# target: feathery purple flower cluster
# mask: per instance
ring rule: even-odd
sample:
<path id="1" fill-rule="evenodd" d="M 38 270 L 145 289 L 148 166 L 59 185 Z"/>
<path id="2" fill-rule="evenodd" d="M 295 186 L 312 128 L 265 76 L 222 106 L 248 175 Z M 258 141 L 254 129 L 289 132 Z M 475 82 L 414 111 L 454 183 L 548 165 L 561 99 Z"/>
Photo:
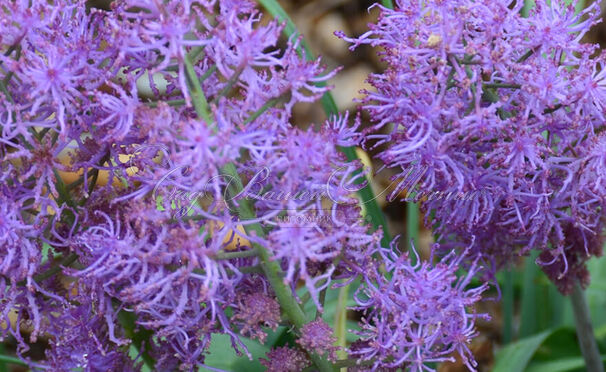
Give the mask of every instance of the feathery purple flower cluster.
<path id="1" fill-rule="evenodd" d="M 0 7 L 0 214 L 0 335 L 17 339 L 19 356 L 36 370 L 106 369 L 137 370 L 152 357 L 155 370 L 194 369 L 203 365 L 213 334 L 228 334 L 236 352 L 249 354 L 242 338 L 266 341 L 267 332 L 284 323 L 280 304 L 258 250 L 264 249 L 284 272 L 283 280 L 293 291 L 303 284 L 319 312 L 323 310 L 320 293 L 338 279 L 349 283 L 361 275 L 368 280 L 379 280 L 378 262 L 373 259 L 382 233 L 369 233 L 354 196 L 360 163 L 347 161 L 337 147 L 359 145 L 358 118 L 351 127 L 347 115 L 332 118 L 318 131 L 296 129 L 289 123 L 294 104 L 315 101 L 329 88 L 317 86 L 336 74 L 324 70 L 319 60 L 308 61 L 299 52 L 299 39 L 286 40 L 284 48 L 277 47 L 282 26 L 275 21 L 261 24 L 261 14 L 247 0 L 193 1 L 115 0 L 110 11 L 87 9 L 84 0 L 61 0 L 52 3 L 15 0 Z M 451 288 L 456 261 L 451 261 L 438 279 L 423 278 L 434 287 L 421 304 L 439 301 L 445 310 L 432 315 L 431 321 L 449 326 L 415 362 L 419 365 L 442 356 L 452 343 L 460 352 L 473 330 L 466 307 L 479 299 L 479 289 L 464 292 L 465 281 Z M 301 370 L 317 353 L 336 360 L 333 332 L 329 325 L 318 319 L 300 327 L 296 348 L 277 347 L 262 362 L 271 370 Z M 418 277 L 403 277 L 397 272 L 412 269 L 405 256 L 389 264 L 401 284 L 413 286 Z M 33 360 L 27 352 L 38 337 L 49 341 L 45 361 Z M 140 355 L 135 361 L 127 354 L 133 331 L 152 335 L 139 346 Z M 238 180 L 224 170 L 230 166 L 251 185 L 234 197 L 227 192 Z M 241 220 L 235 211 L 249 200 L 257 216 Z M 391 321 L 383 308 L 381 314 L 365 327 L 379 327 Z M 249 233 L 247 228 L 260 223 L 265 235 Z M 398 332 L 416 332 L 420 327 L 401 324 Z M 588 169 L 600 170 L 598 157 L 587 162 Z M 399 296 L 398 288 L 384 288 L 384 296 Z M 133 330 L 119 320 L 134 316 Z M 292 196 L 279 198 L 268 197 L 267 191 Z M 303 197 L 303 191 L 322 197 Z"/>
<path id="2" fill-rule="evenodd" d="M 477 274 L 478 268 L 474 263 L 465 277 L 458 279 L 456 273 L 465 254 L 459 255 L 452 251 L 437 263 L 423 262 L 416 256 L 416 264 L 412 264 L 408 253 L 399 254 L 394 240 L 392 247 L 384 248 L 378 247 L 374 252 L 376 261 L 373 268 L 363 273 L 363 282 L 355 294 L 358 309 L 364 312 L 359 333 L 360 339 L 352 345 L 350 353 L 361 361 L 371 361 L 372 370 L 395 369 L 403 367 L 411 371 L 424 371 L 433 370 L 426 364 L 434 362 L 453 361 L 455 352 L 470 370 L 474 371 L 477 365 L 468 345 L 475 334 L 475 319 L 482 317 L 487 318 L 486 314 L 468 313 L 468 308 L 480 300 L 482 292 L 487 289 L 487 283 L 473 289 L 466 289 L 472 277 Z M 417 255 L 413 246 L 412 251 Z"/>
<path id="3" fill-rule="evenodd" d="M 582 43 L 583 35 L 598 22 L 599 7 L 596 2 L 576 15 L 573 2 L 538 0 L 526 19 L 520 15 L 523 1 L 492 1 L 447 0 L 443 1 L 398 1 L 395 11 L 381 7 L 380 19 L 366 33 L 355 40 L 338 34 L 356 46 L 366 44 L 379 47 L 387 68 L 383 73 L 371 75 L 369 81 L 377 90 L 367 92 L 363 102 L 376 124 L 367 138 L 387 147 L 379 156 L 386 165 L 395 169 L 400 180 L 394 192 L 411 191 L 418 179 L 418 190 L 436 192 L 455 197 L 421 199 L 428 221 L 439 235 L 445 248 L 473 244 L 469 256 L 471 261 L 481 258 L 495 270 L 531 249 L 539 249 L 541 253 L 538 262 L 563 293 L 569 293 L 576 279 L 585 287 L 589 279 L 584 263 L 592 256 L 600 256 L 604 239 L 606 195 L 603 166 L 606 159 L 604 113 L 606 94 L 605 54 L 599 54 L 597 46 Z"/>

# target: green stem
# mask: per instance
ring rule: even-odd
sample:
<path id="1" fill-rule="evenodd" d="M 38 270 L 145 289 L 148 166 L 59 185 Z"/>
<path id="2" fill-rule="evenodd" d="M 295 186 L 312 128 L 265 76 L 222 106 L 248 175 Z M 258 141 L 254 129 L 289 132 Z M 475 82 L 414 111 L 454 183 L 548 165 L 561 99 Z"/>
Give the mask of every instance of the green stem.
<path id="1" fill-rule="evenodd" d="M 577 335 L 583 356 L 585 360 L 587 371 L 596 372 L 604 372 L 604 369 L 595 338 L 589 310 L 583 290 L 577 281 L 570 297 L 574 315 Z"/>
<path id="2" fill-rule="evenodd" d="M 366 210 L 366 217 L 372 225 L 374 230 L 382 229 L 383 233 L 383 237 L 381 243 L 383 247 L 389 247 L 391 240 L 391 236 L 388 229 L 386 220 L 382 211 L 376 201 L 376 198 L 372 190 L 369 182 L 357 192 Z M 339 149 L 344 153 L 349 161 L 354 161 L 358 158 L 354 147 L 340 147 Z M 355 183 L 358 185 L 368 181 L 365 177 L 359 177 Z M 358 170 L 355 175 L 359 174 Z"/>
<path id="3" fill-rule="evenodd" d="M 255 249 L 250 249 L 250 250 L 231 252 L 221 252 L 217 253 L 214 257 L 215 260 L 228 260 L 232 259 L 241 258 L 254 257 L 258 255 L 258 251 Z"/>
<path id="4" fill-rule="evenodd" d="M 75 253 L 71 253 L 62 260 L 56 265 L 41 273 L 33 277 L 35 282 L 39 283 L 53 276 L 62 271 L 64 266 L 68 266 L 75 262 L 78 258 L 78 255 Z M 23 281 L 18 282 L 18 285 L 25 285 L 27 281 L 23 280 Z"/>
<path id="5" fill-rule="evenodd" d="M 244 69 L 244 66 L 242 66 L 236 70 L 231 77 L 227 82 L 225 86 L 219 94 L 215 96 L 212 102 L 214 105 L 218 102 L 221 97 L 227 96 L 238 81 L 240 76 Z"/>
<path id="6" fill-rule="evenodd" d="M 253 243 L 253 247 L 258 251 L 261 262 L 261 266 L 274 291 L 283 311 L 288 317 L 297 330 L 300 330 L 307 322 L 305 314 L 296 301 L 289 287 L 284 283 L 283 278 L 282 271 L 277 261 L 271 259 L 271 255 L 267 249 L 259 244 Z M 230 198 L 235 198 L 243 189 L 243 185 L 235 167 L 233 164 L 227 164 L 222 168 L 222 173 L 230 179 L 227 190 Z M 242 220 L 250 220 L 256 218 L 255 213 L 248 200 L 242 199 L 237 201 L 238 204 L 233 206 Z M 312 354 L 312 359 L 321 372 L 328 372 L 333 370 L 329 362 L 315 354 Z M 248 234 L 260 237 L 266 235 L 259 223 L 245 225 L 245 229 Z"/>
<path id="7" fill-rule="evenodd" d="M 188 55 L 186 55 L 184 59 L 186 73 L 186 77 L 189 89 L 189 92 L 193 102 L 194 107 L 197 113 L 206 123 L 210 125 L 213 121 L 210 115 L 209 107 L 208 106 L 208 102 L 202 90 L 201 84 L 198 79 L 194 68 L 192 64 Z"/>
<path id="8" fill-rule="evenodd" d="M 417 204 L 412 202 L 407 202 L 407 212 L 406 231 L 408 235 L 408 242 L 412 241 L 416 248 L 418 250 L 419 238 L 419 212 Z"/>
<path id="9" fill-rule="evenodd" d="M 253 243 L 253 247 L 258 253 L 263 271 L 275 293 L 282 310 L 289 318 L 298 331 L 306 324 L 306 316 L 296 301 L 290 288 L 284 283 L 281 269 L 278 262 L 272 259 L 269 251 L 259 244 Z M 197 76 L 190 61 L 186 57 L 186 73 L 191 95 L 194 100 L 193 104 L 198 116 L 202 117 L 210 126 L 213 122 L 208 111 L 208 105 Z M 227 188 L 228 196 L 233 199 L 241 193 L 244 188 L 236 168 L 233 164 L 229 163 L 222 167 L 221 173 L 230 179 Z M 237 200 L 237 205 L 232 202 L 232 206 L 236 211 L 241 220 L 250 220 L 257 217 L 248 199 Z M 333 368 L 327 360 L 314 353 L 310 355 L 314 363 L 321 372 L 332 372 Z M 259 223 L 245 225 L 245 230 L 248 234 L 263 237 L 265 233 Z"/>
<path id="10" fill-rule="evenodd" d="M 263 274 L 264 272 L 263 268 L 259 265 L 255 265 L 257 266 L 252 266 L 238 267 L 238 271 L 241 273 L 250 274 L 254 273 L 259 274 Z"/>
<path id="11" fill-rule="evenodd" d="M 343 359 L 347 358 L 347 354 L 346 350 L 347 342 L 346 338 L 347 332 L 347 328 L 346 324 L 348 311 L 347 306 L 347 300 L 349 296 L 349 291 L 350 283 L 341 288 L 339 291 L 337 307 L 337 311 L 335 313 L 335 334 L 337 338 L 337 342 L 336 345 L 342 347 L 337 353 L 338 357 Z"/>
<path id="12" fill-rule="evenodd" d="M 250 123 L 255 120 L 270 108 L 277 104 L 280 100 L 280 98 L 275 98 L 268 101 L 260 108 L 248 117 L 243 123 L 243 125 L 249 124 Z"/>
<path id="13" fill-rule="evenodd" d="M 498 83 L 488 83 L 483 85 L 484 88 L 503 88 L 518 89 L 522 88 L 520 84 L 516 84 Z"/>
<path id="14" fill-rule="evenodd" d="M 533 48 L 527 52 L 515 62 L 517 63 L 521 63 L 527 60 L 528 58 L 534 54 L 536 48 Z"/>
<path id="15" fill-rule="evenodd" d="M 165 103 L 169 106 L 176 106 L 176 107 L 185 105 L 186 101 L 183 99 L 174 99 L 176 100 L 172 100 L 162 101 Z M 160 101 L 153 101 L 149 102 L 144 103 L 149 107 L 153 108 L 158 107 L 158 105 Z"/>
<path id="16" fill-rule="evenodd" d="M 12 104 L 14 104 L 14 101 L 11 95 L 8 90 L 3 81 L 0 81 L 0 91 L 4 94 L 6 99 Z"/>
<path id="17" fill-rule="evenodd" d="M 325 305 L 326 295 L 327 289 L 326 288 L 319 292 L 319 302 L 321 305 L 323 309 Z M 319 308 L 317 308 L 316 311 L 315 319 L 317 319 L 321 318 L 322 314 Z"/>

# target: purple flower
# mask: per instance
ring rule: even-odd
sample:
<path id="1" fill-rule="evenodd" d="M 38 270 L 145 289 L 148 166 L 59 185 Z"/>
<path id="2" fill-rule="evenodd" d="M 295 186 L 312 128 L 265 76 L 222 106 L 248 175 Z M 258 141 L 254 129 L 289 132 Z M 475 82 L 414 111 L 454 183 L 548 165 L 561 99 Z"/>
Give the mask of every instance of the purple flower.
<path id="1" fill-rule="evenodd" d="M 311 353 L 315 353 L 321 356 L 326 354 L 326 356 L 329 360 L 336 361 L 337 359 L 336 352 L 341 348 L 334 345 L 338 339 L 333 336 L 333 330 L 323 319 L 318 319 L 304 325 L 301 330 L 301 337 L 296 341 L 300 346 Z"/>
<path id="2" fill-rule="evenodd" d="M 0 273 L 3 281 L 8 279 L 13 285 L 22 280 L 26 280 L 28 285 L 32 287 L 32 279 L 40 264 L 41 260 L 40 247 L 35 238 L 38 233 L 33 226 L 23 221 L 21 215 L 22 209 L 18 201 L 13 199 L 8 195 L 0 192 L 0 245 L 2 249 L 0 256 Z"/>
<path id="3" fill-rule="evenodd" d="M 292 107 L 299 102 L 314 102 L 330 88 L 320 85 L 336 73 L 300 54 L 300 39 L 279 40 L 284 26 L 275 20 L 265 23 L 253 2 L 243 0 L 215 1 L 117 0 L 108 11 L 87 8 L 85 0 L 61 0 L 50 5 L 15 1 L 0 8 L 0 15 L 11 22 L 0 21 L 2 100 L 0 107 L 0 213 L 0 277 L 2 337 L 13 336 L 19 344 L 18 353 L 34 368 L 97 370 L 101 368 L 139 370 L 141 361 L 128 358 L 130 332 L 119 325 L 118 314 L 133 314 L 135 331 L 149 336 L 138 352 L 153 355 L 156 370 L 193 370 L 203 366 L 214 334 L 228 334 L 235 352 L 252 357 L 244 343 L 245 336 L 264 342 L 267 330 L 275 330 L 283 320 L 278 299 L 264 270 L 267 258 L 258 254 L 262 246 L 278 264 L 295 298 L 298 284 L 303 282 L 317 308 L 322 311 L 320 293 L 331 285 L 351 282 L 368 268 L 367 247 L 380 241 L 381 233 L 369 234 L 356 198 L 361 164 L 347 161 L 337 147 L 360 145 L 359 116 L 351 126 L 347 114 L 330 118 L 315 131 L 297 129 L 291 123 Z M 334 337 L 329 325 L 317 319 L 297 331 L 301 348 L 335 359 Z M 268 370 L 301 370 L 310 363 L 300 349 L 279 348 L 269 352 Z M 50 340 L 45 361 L 31 362 L 23 354 L 42 334 Z M 231 195 L 234 179 L 224 171 L 233 164 L 242 180 L 252 182 L 251 188 L 236 196 Z M 235 210 L 247 199 L 257 216 L 247 219 Z M 209 116 L 199 114 L 202 94 L 207 99 Z M 201 92 L 191 89 L 192 69 L 200 81 Z M 263 236 L 248 232 L 252 223 L 262 224 Z M 31 326 L 29 342 L 24 339 L 22 326 Z M 260 170 L 264 179 L 254 179 Z"/>
<path id="4" fill-rule="evenodd" d="M 475 320 L 486 315 L 470 312 L 473 305 L 480 300 L 482 292 L 487 289 L 487 283 L 473 289 L 467 289 L 471 279 L 480 269 L 474 264 L 464 277 L 458 278 L 456 274 L 464 255 L 457 256 L 454 251 L 435 264 L 421 261 L 419 257 L 415 256 L 416 263 L 412 264 L 408 253 L 400 254 L 395 247 L 395 239 L 391 248 L 377 248 L 368 252 L 381 258 L 375 262 L 374 269 L 363 273 L 364 280 L 355 297 L 357 304 L 355 308 L 364 312 L 361 324 L 362 330 L 358 332 L 360 339 L 351 349 L 349 353 L 364 361 L 373 361 L 372 370 L 384 368 L 406 368 L 412 371 L 422 371 L 433 370 L 426 364 L 434 362 L 454 361 L 452 354 L 457 353 L 468 368 L 474 372 L 477 365 L 468 346 L 472 338 L 476 335 Z M 385 271 L 380 268 L 384 263 Z"/>
<path id="5" fill-rule="evenodd" d="M 172 346 L 165 353 L 177 353 L 184 366 L 194 366 L 202 362 L 212 332 L 226 332 L 233 337 L 235 347 L 240 340 L 232 330 L 225 313 L 225 308 L 234 304 L 234 288 L 243 276 L 228 261 L 215 261 L 212 256 L 222 247 L 223 234 L 217 234 L 210 239 L 207 232 L 201 235 L 199 226 L 170 226 L 163 220 L 167 215 L 152 209 L 136 211 L 136 203 L 127 215 L 114 218 L 100 212 L 88 223 L 95 223 L 72 238 L 72 248 L 78 252 L 85 267 L 81 270 L 71 270 L 71 274 L 106 303 L 112 298 L 119 299 L 127 311 L 133 311 L 138 315 L 138 325 L 155 331 L 157 336 Z M 122 342 L 110 333 L 110 339 L 115 343 Z"/>
<path id="6" fill-rule="evenodd" d="M 285 347 L 276 347 L 266 354 L 268 359 L 260 359 L 261 364 L 267 368 L 267 372 L 297 372 L 303 370 L 310 364 L 306 354 L 302 351 L 284 346 Z"/>
<path id="7" fill-rule="evenodd" d="M 49 332 L 51 336 L 50 346 L 46 351 L 46 358 L 45 367 L 57 371 L 71 371 L 76 368 L 91 372 L 102 370 L 140 371 L 141 362 L 135 363 L 130 359 L 123 348 L 119 348 L 106 338 L 107 326 L 104 319 L 95 313 L 90 303 L 85 304 L 64 309 L 59 315 L 53 318 Z"/>
<path id="8" fill-rule="evenodd" d="M 240 333 L 251 338 L 258 339 L 261 343 L 265 343 L 266 334 L 262 327 L 270 328 L 275 331 L 277 329 L 281 316 L 279 303 L 273 298 L 263 293 L 246 293 L 241 289 L 244 294 L 238 294 L 239 299 L 238 306 L 233 315 L 232 320 L 236 325 L 240 325 Z"/>
<path id="9" fill-rule="evenodd" d="M 598 21 L 599 7 L 593 4 L 575 15 L 574 4 L 566 5 L 564 1 L 538 1 L 526 19 L 520 15 L 522 2 L 449 0 L 398 2 L 395 10 L 383 8 L 376 24 L 370 25 L 370 31 L 355 39 L 338 34 L 355 45 L 364 44 L 381 47 L 380 55 L 388 66 L 383 73 L 371 75 L 369 79 L 375 89 L 367 92 L 362 102 L 375 124 L 366 137 L 367 146 L 385 146 L 377 157 L 396 172 L 394 196 L 406 190 L 407 198 L 419 200 L 443 246 L 471 246 L 467 256 L 470 264 L 480 257 L 493 272 L 531 249 L 541 250 L 543 259 L 539 263 L 547 273 L 562 269 L 558 276 L 568 275 L 567 266 L 558 264 L 574 256 L 576 251 L 585 251 L 587 255 L 577 260 L 580 265 L 599 250 L 591 243 L 604 234 L 603 212 L 605 200 L 594 183 L 601 180 L 595 165 L 602 156 L 593 151 L 604 128 L 602 107 L 606 93 L 603 82 L 604 53 L 596 55 L 597 45 L 581 44 L 581 37 Z M 585 279 L 579 270 L 570 270 L 570 280 Z"/>
<path id="10" fill-rule="evenodd" d="M 22 337 L 18 325 L 11 325 L 10 316 L 27 317 L 31 320 L 32 331 L 29 339 L 34 342 L 42 331 L 42 317 L 40 313 L 42 306 L 36 293 L 40 286 L 35 282 L 34 277 L 38 272 L 42 262 L 41 244 L 37 237 L 39 233 L 36 229 L 21 217 L 23 209 L 19 200 L 13 195 L 9 194 L 5 187 L 0 187 L 0 248 L 0 293 L 2 293 L 2 301 L 0 301 L 0 318 L 4 324 L 0 329 L 0 337 L 4 338 L 10 333 L 18 340 L 20 350 L 27 350 L 27 346 Z"/>

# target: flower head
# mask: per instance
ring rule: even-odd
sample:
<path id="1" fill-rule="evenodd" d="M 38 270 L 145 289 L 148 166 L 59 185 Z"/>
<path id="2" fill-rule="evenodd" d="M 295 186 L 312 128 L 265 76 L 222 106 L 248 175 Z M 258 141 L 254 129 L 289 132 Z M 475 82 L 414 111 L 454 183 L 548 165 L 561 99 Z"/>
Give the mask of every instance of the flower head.
<path id="1" fill-rule="evenodd" d="M 513 257 L 537 248 L 550 260 L 539 261 L 546 272 L 554 272 L 555 262 L 566 261 L 567 251 L 584 250 L 588 255 L 579 261 L 580 266 L 596 250 L 591 244 L 593 238 L 604 234 L 603 213 L 606 200 L 589 189 L 594 180 L 602 180 L 594 165 L 604 157 L 593 152 L 604 127 L 602 108 L 606 91 L 603 82 L 604 54 L 594 55 L 598 46 L 580 43 L 583 36 L 598 21 L 599 7 L 594 4 L 575 14 L 574 5 L 561 1 L 537 1 L 527 17 L 521 17 L 521 1 L 494 1 L 447 0 L 443 1 L 398 1 L 394 10 L 381 7 L 381 15 L 369 31 L 358 38 L 342 37 L 356 45 L 365 44 L 381 47 L 381 56 L 388 66 L 383 73 L 371 75 L 369 79 L 375 89 L 366 93 L 362 106 L 371 114 L 376 134 L 367 135 L 367 144 L 386 147 L 377 156 L 389 167 L 394 168 L 399 182 L 393 195 L 405 193 L 409 200 L 415 193 L 443 244 L 473 245 L 467 255 L 468 261 L 483 260 L 493 271 L 511 262 Z M 570 275 L 572 280 L 580 274 L 561 265 L 562 275 Z M 571 247 L 573 241 L 583 247 Z"/>
<path id="2" fill-rule="evenodd" d="M 301 337 L 296 341 L 300 346 L 309 352 L 317 353 L 319 355 L 326 355 L 329 360 L 336 361 L 337 358 L 336 353 L 340 348 L 334 345 L 337 340 L 333 334 L 334 332 L 330 326 L 322 319 L 318 319 L 304 325 L 301 330 Z"/>
<path id="3" fill-rule="evenodd" d="M 400 255 L 393 243 L 391 248 L 379 248 L 368 251 L 377 255 L 382 260 L 375 264 L 375 269 L 364 274 L 364 282 L 357 292 L 355 297 L 357 304 L 356 309 L 362 310 L 364 314 L 361 323 L 360 340 L 349 352 L 362 360 L 373 360 L 372 369 L 405 367 L 413 371 L 422 371 L 429 370 L 428 363 L 453 360 L 451 353 L 457 353 L 470 370 L 474 370 L 477 365 L 469 348 L 469 343 L 476 334 L 475 319 L 486 316 L 469 310 L 480 300 L 482 292 L 487 289 L 487 283 L 472 289 L 465 288 L 479 269 L 474 264 L 465 277 L 458 278 L 456 273 L 463 258 L 452 252 L 437 263 L 422 262 L 417 255 L 415 264 L 411 263 L 412 258 L 407 254 Z M 386 274 L 380 268 L 381 261 L 384 262 Z"/>
<path id="4" fill-rule="evenodd" d="M 285 347 L 278 347 L 267 353 L 267 359 L 261 359 L 260 361 L 262 365 L 266 367 L 268 372 L 297 372 L 302 370 L 310 364 L 306 354 L 300 350 L 283 346 Z"/>

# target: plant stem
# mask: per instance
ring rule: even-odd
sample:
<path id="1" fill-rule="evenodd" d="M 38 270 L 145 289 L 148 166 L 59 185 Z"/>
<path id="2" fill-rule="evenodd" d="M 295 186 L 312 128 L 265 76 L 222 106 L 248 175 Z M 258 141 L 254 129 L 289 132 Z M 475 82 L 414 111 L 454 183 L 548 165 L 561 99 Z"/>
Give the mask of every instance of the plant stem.
<path id="1" fill-rule="evenodd" d="M 264 247 L 253 242 L 253 247 L 257 250 L 261 263 L 262 268 L 275 293 L 281 307 L 298 331 L 307 323 L 306 315 L 296 301 L 290 289 L 284 282 L 279 263 L 271 258 L 270 252 Z M 234 165 L 230 163 L 223 167 L 222 173 L 229 177 L 231 181 L 228 186 L 228 194 L 232 199 L 239 194 L 243 189 L 243 185 Z M 255 219 L 255 213 L 248 200 L 242 199 L 237 201 L 238 205 L 234 206 L 240 218 L 244 220 Z M 315 354 L 311 355 L 313 362 L 321 372 L 332 372 L 333 368 L 327 360 Z M 249 234 L 261 237 L 266 235 L 259 223 L 245 225 L 245 229 Z"/>
<path id="2" fill-rule="evenodd" d="M 254 242 L 253 247 L 257 252 L 261 262 L 261 267 L 274 291 L 281 308 L 298 331 L 307 323 L 305 314 L 296 301 L 291 290 L 284 282 L 281 268 L 278 262 L 271 259 L 271 254 L 266 248 Z M 243 186 L 241 179 L 234 164 L 228 163 L 221 169 L 221 173 L 229 177 L 230 181 L 227 186 L 227 191 L 232 201 L 232 206 L 242 220 L 250 220 L 257 217 L 248 199 L 241 199 L 234 203 L 234 198 L 242 192 Z M 208 103 L 192 64 L 187 57 L 185 61 L 188 84 L 194 107 L 198 116 L 204 119 L 209 126 L 214 123 L 208 110 Z M 332 372 L 333 368 L 327 360 L 314 353 L 310 356 L 320 372 Z M 245 225 L 245 230 L 248 234 L 262 237 L 266 234 L 259 223 Z"/>
<path id="3" fill-rule="evenodd" d="M 175 100 L 170 100 L 162 101 L 167 104 L 169 105 L 167 106 L 182 106 L 186 104 L 185 100 L 183 99 L 173 99 Z M 144 103 L 149 107 L 153 108 L 158 107 L 158 105 L 159 101 L 153 101 L 149 102 Z"/>
<path id="4" fill-rule="evenodd" d="M 225 86 L 219 94 L 215 96 L 215 97 L 212 102 L 214 104 L 218 103 L 218 102 L 220 98 L 228 95 L 232 89 L 236 84 L 237 83 L 240 76 L 243 71 L 245 66 L 243 65 L 238 68 L 233 74 L 227 82 Z"/>
<path id="5" fill-rule="evenodd" d="M 518 84 L 498 83 L 486 83 L 488 84 L 484 84 L 484 88 L 503 88 L 516 89 L 520 89 L 522 85 Z"/>
<path id="6" fill-rule="evenodd" d="M 347 304 L 347 300 L 349 296 L 349 288 L 351 284 L 347 284 L 339 290 L 338 299 L 337 309 L 336 309 L 334 322 L 335 326 L 335 334 L 337 338 L 337 346 L 340 346 L 342 348 L 337 353 L 338 356 L 343 359 L 347 358 L 347 351 L 346 353 L 347 342 L 346 338 L 347 332 L 347 317 L 348 311 Z"/>
<path id="7" fill-rule="evenodd" d="M 417 204 L 411 201 L 406 203 L 407 212 L 406 231 L 408 235 L 408 242 L 412 241 L 416 249 L 419 249 L 418 245 L 419 243 L 419 212 Z"/>
<path id="8" fill-rule="evenodd" d="M 214 259 L 217 260 L 226 260 L 240 258 L 254 257 L 258 255 L 258 253 L 256 249 L 251 249 L 249 250 L 242 251 L 224 252 L 220 252 L 215 255 Z"/>
<path id="9" fill-rule="evenodd" d="M 188 82 L 189 92 L 193 102 L 193 104 L 197 114 L 209 125 L 211 125 L 212 121 L 210 114 L 207 100 L 203 92 L 192 63 L 189 56 L 187 54 L 184 59 L 186 73 L 186 77 Z"/>
<path id="10" fill-rule="evenodd" d="M 578 282 L 576 282 L 572 293 L 570 296 L 575 320 L 577 336 L 586 365 L 586 370 L 590 372 L 604 372 L 604 368 L 602 362 L 594 335 L 590 314 L 584 292 Z"/>
<path id="11" fill-rule="evenodd" d="M 248 124 L 256 119 L 270 108 L 277 104 L 280 100 L 280 98 L 275 98 L 268 101 L 260 108 L 248 117 L 243 123 L 243 125 L 244 125 Z"/>
<path id="12" fill-rule="evenodd" d="M 68 266 L 75 262 L 78 258 L 78 255 L 75 253 L 71 253 L 62 260 L 56 265 L 51 267 L 47 270 L 37 275 L 33 278 L 35 282 L 39 283 L 49 278 L 62 271 L 63 267 Z M 19 285 L 25 285 L 27 281 L 23 280 L 17 283 Z"/>

